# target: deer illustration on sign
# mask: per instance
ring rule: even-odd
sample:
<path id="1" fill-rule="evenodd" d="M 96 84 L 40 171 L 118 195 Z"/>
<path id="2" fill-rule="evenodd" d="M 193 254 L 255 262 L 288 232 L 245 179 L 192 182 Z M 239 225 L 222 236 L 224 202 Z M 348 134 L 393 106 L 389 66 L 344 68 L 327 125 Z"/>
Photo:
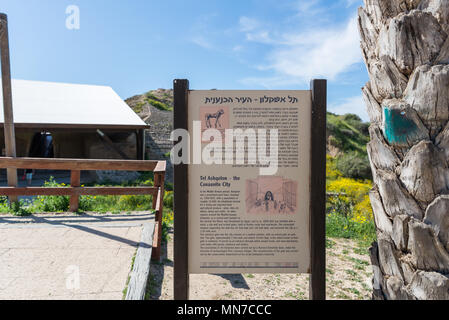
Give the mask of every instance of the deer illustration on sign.
<path id="1" fill-rule="evenodd" d="M 215 122 L 214 127 L 217 128 L 217 124 L 221 129 L 222 126 L 220 122 L 220 119 L 224 114 L 225 113 L 223 109 L 221 109 L 214 114 L 208 113 L 205 115 L 206 121 L 206 125 L 208 129 L 212 128 L 211 119 L 215 119 Z"/>

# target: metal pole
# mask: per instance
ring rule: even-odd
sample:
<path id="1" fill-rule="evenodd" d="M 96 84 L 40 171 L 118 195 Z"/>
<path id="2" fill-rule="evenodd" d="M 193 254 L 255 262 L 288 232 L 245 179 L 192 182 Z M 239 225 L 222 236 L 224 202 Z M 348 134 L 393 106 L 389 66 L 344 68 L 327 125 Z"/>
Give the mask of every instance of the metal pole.
<path id="1" fill-rule="evenodd" d="M 11 78 L 9 46 L 8 25 L 7 14 L 0 13 L 0 44 L 1 66 L 3 97 L 4 126 L 5 142 L 5 151 L 7 157 L 16 157 L 16 150 L 15 135 L 12 100 Z M 7 178 L 9 186 L 17 187 L 18 184 L 17 171 L 16 169 L 7 168 Z M 18 198 L 16 197 L 9 197 L 10 202 L 16 202 Z"/>

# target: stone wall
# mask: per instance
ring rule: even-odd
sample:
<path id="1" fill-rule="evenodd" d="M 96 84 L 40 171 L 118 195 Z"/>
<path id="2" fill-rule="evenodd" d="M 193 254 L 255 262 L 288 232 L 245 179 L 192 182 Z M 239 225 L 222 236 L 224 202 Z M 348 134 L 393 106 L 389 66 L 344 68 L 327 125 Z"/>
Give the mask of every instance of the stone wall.
<path id="1" fill-rule="evenodd" d="M 170 140 L 170 136 L 173 129 L 173 112 L 160 110 L 150 105 L 148 111 L 150 115 L 147 122 L 152 127 L 146 131 L 146 150 L 147 158 L 153 160 L 166 160 L 167 164 L 166 181 L 173 182 L 173 168 L 168 155 L 174 145 Z"/>

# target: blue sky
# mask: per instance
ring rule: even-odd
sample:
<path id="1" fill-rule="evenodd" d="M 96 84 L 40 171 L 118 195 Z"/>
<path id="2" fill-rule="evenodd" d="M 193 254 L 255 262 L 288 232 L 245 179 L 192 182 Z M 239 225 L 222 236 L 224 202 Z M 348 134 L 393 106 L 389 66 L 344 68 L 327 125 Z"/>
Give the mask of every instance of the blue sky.
<path id="1" fill-rule="evenodd" d="M 357 8 L 363 4 L 361 0 L 169 0 L 0 0 L 0 11 L 8 14 L 9 19 L 12 73 L 13 78 L 21 79 L 105 85 L 110 85 L 124 99 L 156 88 L 171 88 L 174 78 L 188 78 L 192 89 L 308 89 L 310 78 L 327 78 L 329 82 L 328 110 L 340 114 L 349 112 L 359 114 L 363 119 L 367 118 L 361 94 L 361 88 L 369 78 L 361 56 L 356 20 Z M 80 11 L 80 30 L 66 29 L 66 8 L 70 5 L 77 5 Z"/>

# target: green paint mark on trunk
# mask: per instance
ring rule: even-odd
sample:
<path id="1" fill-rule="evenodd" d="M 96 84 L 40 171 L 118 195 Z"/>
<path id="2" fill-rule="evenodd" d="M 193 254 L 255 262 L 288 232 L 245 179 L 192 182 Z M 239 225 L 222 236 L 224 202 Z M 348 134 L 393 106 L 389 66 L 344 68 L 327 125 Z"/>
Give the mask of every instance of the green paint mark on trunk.
<path id="1" fill-rule="evenodd" d="M 408 146 L 410 141 L 415 140 L 420 134 L 419 128 L 415 122 L 407 117 L 407 112 L 400 110 L 396 109 L 392 109 L 384 107 L 383 109 L 384 113 L 384 135 L 389 144 L 396 146 Z"/>

